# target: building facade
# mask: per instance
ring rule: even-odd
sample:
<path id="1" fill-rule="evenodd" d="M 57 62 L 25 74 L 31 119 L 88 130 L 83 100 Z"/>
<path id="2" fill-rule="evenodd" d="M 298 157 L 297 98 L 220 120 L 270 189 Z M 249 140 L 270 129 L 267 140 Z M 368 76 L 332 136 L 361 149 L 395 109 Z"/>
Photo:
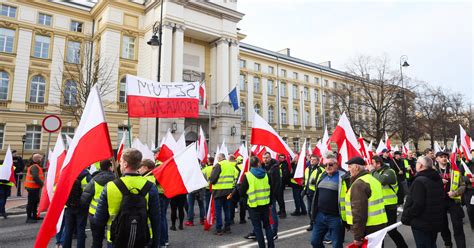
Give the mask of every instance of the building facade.
<path id="1" fill-rule="evenodd" d="M 158 72 L 158 49 L 147 44 L 154 32 L 153 27 L 160 19 L 161 11 L 163 21 L 161 57 L 161 82 L 194 81 L 205 82 L 209 105 L 206 110 L 201 105 L 199 119 L 160 119 L 158 138 L 162 138 L 168 129 L 172 130 L 176 139 L 185 131 L 187 143 L 197 140 L 200 125 L 209 139 L 211 151 L 225 140 L 230 151 L 237 148 L 241 142 L 249 139 L 253 109 L 267 120 L 293 148 L 298 149 L 304 137 L 314 144 L 322 135 L 324 126 L 333 127 L 337 124 L 337 118 L 330 109 L 331 99 L 327 95 L 328 89 L 335 87 L 344 79 L 344 73 L 333 68 L 328 64 L 317 64 L 291 57 L 288 48 L 278 53 L 243 43 L 245 35 L 239 32 L 237 25 L 244 15 L 236 10 L 237 3 L 233 0 L 207 1 L 119 1 L 101 0 L 97 2 L 68 2 L 64 3 L 23 1 L 22 2 L 1 0 L 0 28 L 0 147 L 4 153 L 9 145 L 20 152 L 24 146 L 25 157 L 34 152 L 46 152 L 48 135 L 41 127 L 41 121 L 47 114 L 58 114 L 63 120 L 62 134 L 73 136 L 78 121 L 66 110 L 78 103 L 73 98 L 83 84 L 70 77 L 70 68 L 89 68 L 86 61 L 97 61 L 100 67 L 106 68 L 106 83 L 111 86 L 103 98 L 113 148 L 117 146 L 124 132 L 130 127 L 133 138 L 137 137 L 143 142 L 151 145 L 155 139 L 155 118 L 128 119 L 126 111 L 125 75 L 130 74 L 156 80 Z M 240 109 L 234 112 L 226 95 L 235 87 L 239 88 Z M 59 133 L 53 133 L 51 139 L 53 143 Z"/>

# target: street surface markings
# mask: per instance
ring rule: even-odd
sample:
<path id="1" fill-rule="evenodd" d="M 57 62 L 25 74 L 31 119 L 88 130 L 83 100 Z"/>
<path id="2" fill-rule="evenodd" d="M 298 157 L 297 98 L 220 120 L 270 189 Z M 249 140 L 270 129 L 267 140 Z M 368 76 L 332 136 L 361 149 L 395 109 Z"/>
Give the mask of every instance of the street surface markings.
<path id="1" fill-rule="evenodd" d="M 295 236 L 296 235 L 307 232 L 306 230 L 309 226 L 310 225 L 306 225 L 300 227 L 282 231 L 278 233 L 279 239 L 287 237 Z M 221 246 L 218 247 L 223 248 L 237 247 L 236 246 L 242 247 L 258 245 L 258 243 L 256 241 L 252 240 L 245 240 L 239 242 L 228 244 Z"/>

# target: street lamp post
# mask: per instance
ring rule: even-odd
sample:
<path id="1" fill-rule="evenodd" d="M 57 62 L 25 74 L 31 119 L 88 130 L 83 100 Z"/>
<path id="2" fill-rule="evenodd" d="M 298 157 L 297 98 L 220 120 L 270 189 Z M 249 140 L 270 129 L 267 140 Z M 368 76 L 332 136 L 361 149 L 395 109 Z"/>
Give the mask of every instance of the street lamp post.
<path id="1" fill-rule="evenodd" d="M 408 58 L 406 55 L 402 55 L 400 58 L 400 70 L 401 78 L 402 98 L 402 112 L 403 116 L 402 121 L 402 132 L 401 137 L 403 145 L 406 142 L 407 138 L 407 134 L 406 119 L 407 109 L 405 97 L 405 93 L 403 77 L 403 67 L 407 67 L 409 66 L 408 61 L 407 63 Z"/>
<path id="2" fill-rule="evenodd" d="M 160 82 L 161 78 L 161 61 L 162 39 L 162 28 L 163 8 L 163 4 L 164 0 L 161 0 L 160 19 L 160 23 L 156 22 L 153 26 L 153 34 L 151 38 L 147 43 L 149 45 L 153 47 L 159 46 L 158 47 L 158 60 L 157 77 L 157 81 Z M 155 118 L 156 123 L 155 126 L 155 144 L 158 145 L 159 137 L 159 118 Z M 157 35 L 158 32 L 158 37 Z"/>
<path id="3" fill-rule="evenodd" d="M 22 148 L 21 159 L 23 160 L 25 146 L 26 140 L 26 135 L 23 135 L 22 138 Z"/>

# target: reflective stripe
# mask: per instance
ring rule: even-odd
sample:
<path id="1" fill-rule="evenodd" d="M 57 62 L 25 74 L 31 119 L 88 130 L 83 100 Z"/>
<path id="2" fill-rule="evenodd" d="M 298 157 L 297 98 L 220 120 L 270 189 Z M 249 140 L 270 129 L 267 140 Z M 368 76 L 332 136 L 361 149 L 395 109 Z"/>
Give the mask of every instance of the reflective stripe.
<path id="1" fill-rule="evenodd" d="M 261 196 L 263 197 L 257 197 L 250 200 L 249 199 L 249 203 L 253 203 L 258 201 L 259 200 L 266 200 L 269 198 L 265 196 Z"/>
<path id="2" fill-rule="evenodd" d="M 269 182 L 268 175 L 266 175 L 262 178 L 258 178 L 254 176 L 251 172 L 247 172 L 245 175 L 247 179 L 249 185 L 248 189 L 246 193 L 248 197 L 247 201 L 247 205 L 251 208 L 253 208 L 270 204 L 270 187 Z"/>
<path id="3" fill-rule="evenodd" d="M 378 204 L 383 203 L 383 198 L 380 198 L 382 199 L 378 199 L 373 201 L 368 202 L 368 206 L 373 206 Z"/>
<path id="4" fill-rule="evenodd" d="M 385 213 L 385 209 L 384 208 L 373 212 L 368 212 L 368 216 L 375 216 L 380 214 L 384 214 Z"/>
<path id="5" fill-rule="evenodd" d="M 269 192 L 270 190 L 270 188 L 265 188 L 267 189 L 259 189 L 252 192 L 248 193 L 249 196 L 252 195 L 263 192 Z"/>
<path id="6" fill-rule="evenodd" d="M 212 186 L 213 190 L 233 189 L 235 179 L 239 176 L 237 174 L 237 170 L 235 167 L 235 163 L 230 162 L 226 160 L 224 160 L 219 162 L 219 163 L 221 170 L 219 177 L 216 183 Z"/>

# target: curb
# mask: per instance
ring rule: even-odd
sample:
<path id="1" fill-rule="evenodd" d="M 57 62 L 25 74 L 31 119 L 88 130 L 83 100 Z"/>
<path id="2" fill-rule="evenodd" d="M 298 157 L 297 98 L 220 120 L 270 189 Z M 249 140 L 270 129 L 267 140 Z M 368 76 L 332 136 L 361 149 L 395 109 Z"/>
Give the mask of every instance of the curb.
<path id="1" fill-rule="evenodd" d="M 26 208 L 27 204 L 23 204 L 25 205 L 22 205 L 7 209 L 6 210 L 7 215 L 11 216 L 18 215 L 26 214 Z"/>

